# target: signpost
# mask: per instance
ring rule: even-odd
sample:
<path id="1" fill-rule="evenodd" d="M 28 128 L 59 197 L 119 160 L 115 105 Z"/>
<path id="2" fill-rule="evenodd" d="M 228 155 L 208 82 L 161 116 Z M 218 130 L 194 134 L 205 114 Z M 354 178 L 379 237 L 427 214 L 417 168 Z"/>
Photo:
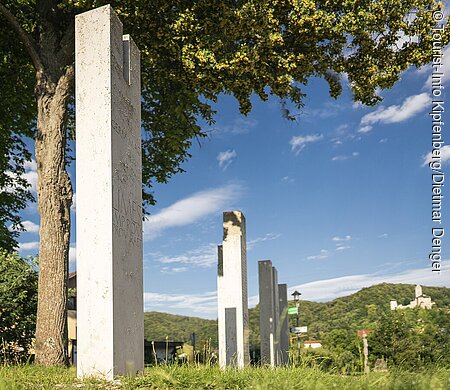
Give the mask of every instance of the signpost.
<path id="1" fill-rule="evenodd" d="M 299 316 L 298 312 L 299 306 L 299 296 L 302 294 L 296 290 L 292 295 L 294 298 L 295 305 L 295 309 L 296 311 L 292 314 L 296 314 L 296 327 L 299 327 Z M 297 356 L 299 362 L 300 360 L 300 338 L 298 332 L 297 334 L 297 343 L 298 354 Z"/>
<path id="2" fill-rule="evenodd" d="M 363 337 L 365 334 L 366 336 L 369 335 L 371 332 L 371 330 L 359 330 L 357 331 L 358 333 L 358 337 Z"/>
<path id="3" fill-rule="evenodd" d="M 298 313 L 298 308 L 296 307 L 290 307 L 292 308 L 288 308 L 288 314 L 291 315 L 297 315 Z"/>
<path id="4" fill-rule="evenodd" d="M 291 328 L 291 332 L 294 333 L 298 334 L 303 333 L 307 333 L 307 326 L 303 326 L 301 327 L 295 327 Z"/>

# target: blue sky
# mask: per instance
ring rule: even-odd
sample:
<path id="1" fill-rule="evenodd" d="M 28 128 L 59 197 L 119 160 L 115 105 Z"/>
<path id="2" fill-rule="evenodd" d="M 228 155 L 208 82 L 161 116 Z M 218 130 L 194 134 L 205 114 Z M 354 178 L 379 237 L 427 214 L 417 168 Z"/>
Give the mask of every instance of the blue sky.
<path id="1" fill-rule="evenodd" d="M 431 171 L 424 163 L 431 148 L 431 102 L 429 80 L 431 68 L 407 70 L 393 89 L 380 92 L 384 102 L 375 107 L 366 107 L 353 103 L 347 87 L 337 101 L 329 97 L 327 85 L 323 80 L 313 79 L 306 88 L 305 108 L 298 113 L 297 123 L 289 122 L 282 118 L 280 104 L 276 98 L 264 103 L 255 98 L 251 114 L 246 117 L 240 116 L 237 104 L 232 97 L 222 96 L 216 106 L 218 112 L 216 125 L 206 128 L 210 137 L 191 147 L 192 158 L 183 166 L 187 173 L 176 175 L 167 185 L 157 185 L 154 190 L 158 202 L 144 227 L 144 291 L 145 309 L 212 318 L 216 318 L 216 286 L 217 246 L 222 241 L 222 211 L 242 209 L 247 219 L 248 285 L 250 307 L 258 302 L 257 260 L 270 259 L 277 268 L 280 283 L 288 283 L 289 294 L 298 289 L 304 299 L 324 301 L 354 292 L 363 287 L 383 282 L 408 283 L 450 287 L 450 260 L 443 261 L 441 274 L 432 273 L 428 258 L 431 248 Z M 28 231 L 20 236 L 20 254 L 37 255 L 39 235 L 37 207 L 35 203 L 22 213 Z M 76 196 L 74 197 L 71 254 L 71 270 L 76 270 L 75 245 Z M 27 178 L 36 189 L 35 163 L 27 166 Z M 446 226 L 449 205 L 444 197 L 442 225 Z M 450 161 L 450 147 L 444 147 L 443 161 Z M 444 70 L 446 85 L 450 77 L 450 60 Z M 444 238 L 443 255 L 448 258 L 448 241 Z M 75 170 L 73 165 L 69 172 L 74 180 Z"/>

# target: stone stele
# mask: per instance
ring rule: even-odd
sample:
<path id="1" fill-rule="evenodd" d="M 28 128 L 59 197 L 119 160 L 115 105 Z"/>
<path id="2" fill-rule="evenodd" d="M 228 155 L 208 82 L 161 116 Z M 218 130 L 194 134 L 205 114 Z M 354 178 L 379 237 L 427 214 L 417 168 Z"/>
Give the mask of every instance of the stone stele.
<path id="1" fill-rule="evenodd" d="M 258 262 L 259 288 L 260 327 L 261 363 L 264 365 L 269 364 L 272 366 L 276 366 L 276 326 L 278 314 L 275 311 L 275 301 L 274 286 L 277 286 L 277 274 L 272 264 L 271 260 L 262 260 Z"/>
<path id="2" fill-rule="evenodd" d="M 288 309 L 287 284 L 278 284 L 279 310 L 279 326 L 280 330 L 279 343 L 279 364 L 284 365 L 289 364 L 289 332 Z"/>
<path id="3" fill-rule="evenodd" d="M 246 236 L 245 218 L 242 212 L 238 211 L 223 212 L 223 244 L 218 247 L 218 325 L 219 347 L 219 364 L 221 368 L 228 366 L 242 368 L 249 363 L 248 304 L 247 281 Z"/>
<path id="4" fill-rule="evenodd" d="M 75 28 L 76 76 L 76 141 L 77 249 L 77 377 L 95 376 L 111 380 L 117 375 L 128 375 L 143 370 L 144 343 L 143 320 L 142 209 L 140 86 L 140 52 L 128 34 L 123 36 L 122 24 L 110 6 L 107 5 L 76 16 Z"/>

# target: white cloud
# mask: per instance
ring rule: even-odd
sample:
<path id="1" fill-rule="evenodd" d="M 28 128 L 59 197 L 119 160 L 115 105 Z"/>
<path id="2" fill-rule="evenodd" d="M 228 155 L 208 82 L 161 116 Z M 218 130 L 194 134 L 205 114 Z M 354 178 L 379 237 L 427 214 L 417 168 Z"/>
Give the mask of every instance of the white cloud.
<path id="1" fill-rule="evenodd" d="M 166 264 L 174 264 L 172 263 L 185 264 L 206 268 L 217 264 L 217 245 L 210 243 L 210 244 L 202 246 L 196 249 L 190 250 L 185 253 L 181 255 L 173 256 L 159 256 L 156 260 L 161 263 Z"/>
<path id="2" fill-rule="evenodd" d="M 443 164 L 449 161 L 450 159 L 450 145 L 446 145 L 440 148 L 440 162 Z M 423 162 L 422 166 L 428 165 L 432 160 L 432 152 L 430 152 L 425 156 L 423 158 Z"/>
<path id="3" fill-rule="evenodd" d="M 348 159 L 349 159 L 350 156 L 346 155 L 337 155 L 339 156 L 335 156 L 330 160 L 335 161 L 344 161 Z"/>
<path id="4" fill-rule="evenodd" d="M 388 234 L 386 233 L 384 233 L 380 235 L 379 234 L 378 238 L 382 238 L 383 239 L 388 237 Z"/>
<path id="5" fill-rule="evenodd" d="M 288 176 L 284 176 L 281 180 L 281 181 L 289 183 L 294 183 L 295 181 L 295 179 Z"/>
<path id="6" fill-rule="evenodd" d="M 229 150 L 222 152 L 220 152 L 216 158 L 218 161 L 220 169 L 221 168 L 225 171 L 237 156 L 236 150 L 232 149 L 234 150 L 229 149 Z"/>
<path id="7" fill-rule="evenodd" d="M 431 271 L 431 268 L 427 266 L 422 268 L 409 270 L 399 274 L 387 274 L 381 275 L 377 273 L 345 276 L 336 278 L 316 281 L 302 284 L 290 287 L 290 294 L 295 290 L 302 292 L 302 299 L 317 301 L 326 301 L 351 294 L 356 292 L 363 288 L 382 283 L 396 283 L 419 284 L 429 286 L 445 286 L 450 287 L 450 260 L 446 260 L 441 262 L 441 274 L 437 275 Z M 386 297 L 386 305 L 389 305 L 389 299 L 392 297 Z"/>
<path id="8" fill-rule="evenodd" d="M 144 224 L 144 235 L 146 239 L 153 239 L 169 228 L 189 225 L 209 215 L 217 213 L 231 207 L 231 206 L 241 194 L 243 190 L 243 186 L 236 184 L 229 184 L 224 186 L 195 193 L 187 198 L 180 200 L 148 217 Z"/>
<path id="9" fill-rule="evenodd" d="M 31 185 L 28 188 L 32 194 L 37 194 L 37 181 L 38 181 L 36 160 L 31 161 L 25 161 L 24 166 L 25 172 L 20 176 L 23 178 Z M 4 172 L 15 182 L 14 178 L 17 176 L 11 171 Z M 4 186 L 4 190 L 9 192 L 14 190 L 14 186 Z"/>
<path id="10" fill-rule="evenodd" d="M 31 186 L 30 190 L 34 193 L 36 194 L 37 192 L 37 180 L 38 182 L 37 167 L 36 162 L 34 159 L 30 162 L 28 161 L 24 163 L 25 172 L 23 176 L 28 182 Z"/>
<path id="11" fill-rule="evenodd" d="M 259 296 L 257 295 L 253 295 L 255 296 L 250 296 L 248 299 L 248 306 L 251 307 L 255 307 L 259 302 Z"/>
<path id="12" fill-rule="evenodd" d="M 297 154 L 309 143 L 313 143 L 318 141 L 322 139 L 323 135 L 315 134 L 317 135 L 296 136 L 292 137 L 290 141 L 291 149 L 293 151 Z"/>
<path id="13" fill-rule="evenodd" d="M 381 107 L 375 111 L 367 114 L 361 118 L 361 123 L 362 126 L 370 125 L 376 123 L 385 123 L 385 124 L 402 122 L 412 117 L 426 109 L 432 101 L 428 93 L 422 93 L 422 94 L 410 96 L 404 100 L 401 106 L 399 105 L 392 105 L 388 107 Z"/>
<path id="14" fill-rule="evenodd" d="M 349 235 L 347 235 L 343 237 L 336 236 L 332 238 L 332 242 L 333 240 L 336 244 L 336 251 L 341 251 L 349 249 L 351 249 L 351 246 L 347 244 L 352 240 L 352 237 Z"/>
<path id="15" fill-rule="evenodd" d="M 69 248 L 69 266 L 72 267 L 70 268 L 75 267 L 76 263 L 76 247 L 75 245 L 71 245 Z"/>
<path id="16" fill-rule="evenodd" d="M 217 291 L 212 291 L 201 294 L 168 294 L 148 292 L 144 292 L 144 311 L 160 311 L 178 313 L 182 310 L 209 315 L 211 317 L 216 317 L 217 313 Z"/>
<path id="17" fill-rule="evenodd" d="M 318 255 L 309 256 L 305 259 L 310 260 L 321 260 L 325 259 L 329 257 L 329 251 L 324 249 L 322 249 Z"/>
<path id="18" fill-rule="evenodd" d="M 372 126 L 368 125 L 364 126 L 363 126 L 358 129 L 358 132 L 361 133 L 367 133 L 371 131 L 372 130 Z"/>
<path id="19" fill-rule="evenodd" d="M 30 161 L 25 161 L 24 166 L 25 170 L 28 171 L 37 171 L 37 165 L 35 160 L 33 159 Z"/>
<path id="20" fill-rule="evenodd" d="M 331 161 L 343 161 L 347 160 L 351 158 L 357 157 L 359 154 L 359 152 L 354 152 L 350 155 L 339 155 L 332 157 Z"/>
<path id="21" fill-rule="evenodd" d="M 174 264 L 185 265 L 204 268 L 208 268 L 217 265 L 218 257 L 217 244 L 213 243 L 207 244 L 194 249 L 189 250 L 182 254 L 173 256 L 165 256 L 158 252 L 150 255 L 156 259 L 156 261 L 165 265 L 170 264 Z M 259 243 L 278 239 L 282 234 L 268 233 L 266 235 L 247 241 L 247 249 L 250 250 L 254 248 Z M 188 267 L 171 267 L 165 266 L 161 268 L 161 272 L 165 273 L 182 272 L 187 271 Z"/>
<path id="22" fill-rule="evenodd" d="M 347 124 L 343 124 L 339 125 L 336 129 L 336 132 L 340 134 L 345 133 L 345 129 L 346 131 L 349 127 L 349 125 Z"/>
<path id="23" fill-rule="evenodd" d="M 188 267 L 162 267 L 161 270 L 162 273 L 166 274 L 179 273 L 186 272 L 188 269 Z"/>
<path id="24" fill-rule="evenodd" d="M 39 241 L 33 241 L 35 242 L 31 242 L 19 243 L 19 250 L 22 251 L 26 251 L 39 249 Z"/>
<path id="25" fill-rule="evenodd" d="M 259 237 L 256 238 L 248 241 L 247 244 L 247 249 L 250 250 L 254 248 L 256 244 L 260 243 L 261 242 L 269 241 L 278 239 L 281 235 L 282 234 L 268 233 L 265 236 Z"/>
<path id="26" fill-rule="evenodd" d="M 72 201 L 71 210 L 75 212 L 76 212 L 76 193 L 74 192 L 72 197 Z"/>
<path id="27" fill-rule="evenodd" d="M 379 140 L 379 143 L 385 143 L 389 140 L 387 138 L 383 138 Z"/>
<path id="28" fill-rule="evenodd" d="M 344 242 L 349 241 L 353 238 L 349 235 L 347 235 L 343 237 L 336 236 L 332 238 L 332 241 L 339 242 Z"/>
<path id="29" fill-rule="evenodd" d="M 34 233 L 39 233 L 39 225 L 31 221 L 27 220 L 22 222 L 23 227 L 25 228 L 27 232 Z"/>
<path id="30" fill-rule="evenodd" d="M 232 134 L 234 135 L 245 134 L 251 131 L 251 129 L 257 126 L 258 122 L 257 120 L 250 118 L 245 118 L 239 117 L 233 121 L 230 125 L 221 126 L 212 130 L 217 134 L 221 135 L 222 134 Z"/>
<path id="31" fill-rule="evenodd" d="M 306 119 L 312 120 L 316 120 L 318 118 L 328 118 L 337 116 L 340 112 L 347 108 L 341 103 L 337 103 L 333 101 L 324 103 L 320 108 L 310 108 L 304 111 L 306 115 Z"/>

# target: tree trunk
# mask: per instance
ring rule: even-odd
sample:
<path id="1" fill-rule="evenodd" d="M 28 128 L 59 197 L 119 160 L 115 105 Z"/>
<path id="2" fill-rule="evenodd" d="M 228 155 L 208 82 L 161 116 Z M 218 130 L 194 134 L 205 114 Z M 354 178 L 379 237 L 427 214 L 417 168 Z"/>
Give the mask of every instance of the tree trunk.
<path id="1" fill-rule="evenodd" d="M 38 300 L 35 353 L 37 363 L 44 365 L 68 365 L 67 346 L 67 293 L 68 259 L 70 240 L 70 208 L 72 201 L 72 188 L 65 161 L 67 114 L 67 104 L 74 77 L 74 68 L 70 65 L 62 75 L 54 77 L 43 71 L 37 71 L 36 94 L 38 110 L 35 149 L 38 178 L 38 205 L 40 216 L 40 243 Z"/>

